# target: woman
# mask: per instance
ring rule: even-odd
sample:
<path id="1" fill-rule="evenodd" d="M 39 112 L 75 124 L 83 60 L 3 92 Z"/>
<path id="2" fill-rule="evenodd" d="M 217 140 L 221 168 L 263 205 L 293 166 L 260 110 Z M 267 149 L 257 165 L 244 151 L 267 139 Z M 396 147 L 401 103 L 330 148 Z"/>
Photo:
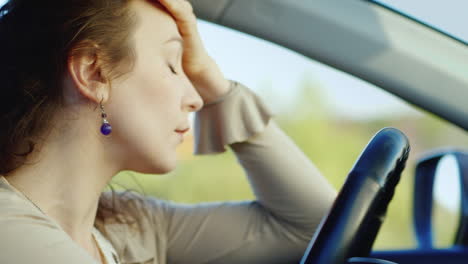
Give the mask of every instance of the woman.
<path id="1" fill-rule="evenodd" d="M 216 64 L 206 53 L 196 28 L 196 20 L 189 3 L 184 0 L 10 0 L 1 10 L 0 31 L 2 85 L 1 89 L 0 184 L 0 263 L 159 263 L 294 263 L 299 260 L 320 220 L 333 201 L 336 193 L 310 162 L 276 125 L 260 99 L 241 84 L 226 80 Z M 187 115 L 197 111 L 195 120 L 196 154 L 221 153 L 230 146 L 247 173 L 257 198 L 256 202 L 218 203 L 183 206 L 132 193 L 101 193 L 114 175 L 123 170 L 160 174 L 173 170 L 176 164 L 176 147 L 189 127 Z"/>

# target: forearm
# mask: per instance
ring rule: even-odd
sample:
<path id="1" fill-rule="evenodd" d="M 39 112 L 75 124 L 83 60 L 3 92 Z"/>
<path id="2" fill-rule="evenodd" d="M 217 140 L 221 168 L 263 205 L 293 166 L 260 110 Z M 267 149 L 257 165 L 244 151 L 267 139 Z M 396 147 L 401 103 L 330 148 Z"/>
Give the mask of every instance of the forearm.
<path id="1" fill-rule="evenodd" d="M 271 120 L 265 130 L 260 134 L 244 142 L 231 145 L 248 176 L 253 189 L 259 203 L 263 205 L 272 215 L 285 224 L 290 224 L 299 232 L 295 233 L 304 239 L 309 240 L 324 215 L 334 200 L 336 192 L 313 164 L 281 129 Z"/>
<path id="2" fill-rule="evenodd" d="M 244 86 L 233 82 L 233 86 L 230 92 L 197 114 L 196 125 L 196 144 L 195 153 L 200 154 L 223 152 L 228 145 L 232 148 L 248 176 L 259 203 L 267 209 L 271 215 L 298 228 L 304 237 L 309 237 L 334 199 L 335 191 L 312 163 L 292 141 L 276 124 L 271 118 L 272 114 L 259 98 Z"/>

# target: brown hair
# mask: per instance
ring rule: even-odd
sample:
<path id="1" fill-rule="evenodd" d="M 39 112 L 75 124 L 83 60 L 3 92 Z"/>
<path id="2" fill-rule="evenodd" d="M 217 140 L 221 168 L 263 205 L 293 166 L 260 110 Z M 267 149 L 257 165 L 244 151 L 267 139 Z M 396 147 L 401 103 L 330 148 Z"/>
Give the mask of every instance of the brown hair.
<path id="1" fill-rule="evenodd" d="M 134 60 L 134 54 L 130 37 L 136 23 L 136 16 L 130 11 L 130 0 L 10 0 L 0 10 L 0 131 L 0 174 L 6 174 L 24 165 L 26 157 L 33 152 L 41 136 L 49 130 L 54 113 L 63 105 L 61 85 L 62 78 L 67 69 L 67 62 L 70 57 L 82 54 L 97 54 L 106 78 L 110 81 L 130 71 Z"/>

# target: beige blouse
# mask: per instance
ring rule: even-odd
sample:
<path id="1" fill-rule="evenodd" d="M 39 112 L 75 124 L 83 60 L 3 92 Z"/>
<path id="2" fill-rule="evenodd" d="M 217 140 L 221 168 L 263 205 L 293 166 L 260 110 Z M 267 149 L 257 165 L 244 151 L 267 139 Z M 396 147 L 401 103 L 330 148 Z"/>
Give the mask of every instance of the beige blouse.
<path id="1" fill-rule="evenodd" d="M 336 192 L 310 161 L 271 119 L 271 113 L 259 98 L 246 87 L 236 82 L 232 82 L 231 92 L 214 102 L 206 105 L 196 114 L 194 130 L 195 134 L 195 154 L 221 153 L 228 145 L 234 152 L 238 161 L 245 171 L 256 196 L 256 201 L 204 203 L 193 205 L 184 205 L 135 194 L 127 195 L 125 199 L 131 205 L 126 212 L 136 218 L 136 227 L 115 222 L 96 223 L 95 236 L 99 238 L 101 249 L 106 252 L 108 258 L 117 259 L 122 263 L 171 264 L 219 264 L 244 263 L 253 264 L 298 263 L 321 219 L 334 200 Z M 14 191 L 4 178 L 0 176 L 0 263 L 31 264 L 72 264 L 95 263 L 94 259 L 73 241 L 54 221 L 43 214 L 28 200 Z"/>
<path id="2" fill-rule="evenodd" d="M 101 233 L 98 229 L 94 227 L 92 231 L 93 236 L 98 246 L 99 250 L 103 257 L 103 261 L 105 261 L 101 264 L 119 264 L 120 262 L 118 259 L 118 255 L 115 249 L 112 245 Z"/>

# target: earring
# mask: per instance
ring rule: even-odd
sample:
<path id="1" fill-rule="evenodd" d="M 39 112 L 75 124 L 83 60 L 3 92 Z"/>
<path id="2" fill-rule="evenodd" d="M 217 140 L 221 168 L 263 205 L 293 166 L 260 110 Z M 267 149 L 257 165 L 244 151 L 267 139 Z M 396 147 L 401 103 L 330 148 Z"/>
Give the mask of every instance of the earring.
<path id="1" fill-rule="evenodd" d="M 107 120 L 107 115 L 104 110 L 104 107 L 102 103 L 103 99 L 101 99 L 100 105 L 102 121 L 102 125 L 100 129 L 101 133 L 106 136 L 110 134 L 112 132 L 112 128 L 111 126 Z"/>

